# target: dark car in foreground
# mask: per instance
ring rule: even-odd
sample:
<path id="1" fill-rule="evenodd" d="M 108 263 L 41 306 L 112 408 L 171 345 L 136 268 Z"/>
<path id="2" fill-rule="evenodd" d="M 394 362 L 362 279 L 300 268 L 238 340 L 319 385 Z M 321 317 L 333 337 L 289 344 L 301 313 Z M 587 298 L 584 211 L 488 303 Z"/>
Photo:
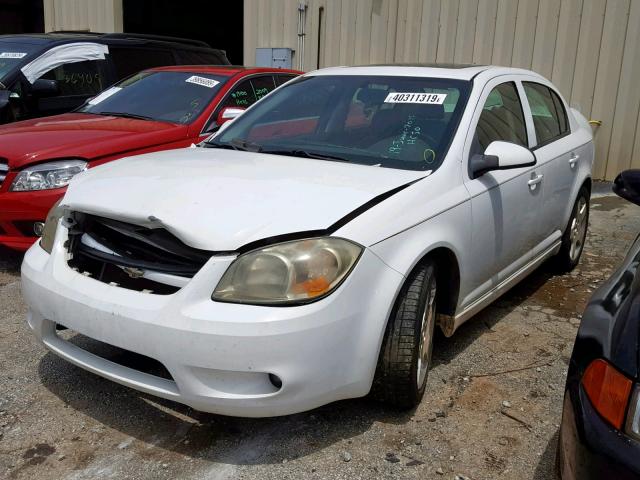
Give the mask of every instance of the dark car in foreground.
<path id="1" fill-rule="evenodd" d="M 640 478 L 640 361 L 638 348 L 640 335 L 640 239 L 640 235 L 632 245 L 623 263 L 592 296 L 583 315 L 569 366 L 564 401 L 563 415 L 558 445 L 557 460 L 560 475 L 563 480 L 615 479 L 620 480 Z M 618 195 L 640 206 L 640 170 L 626 170 L 616 178 L 613 189 Z"/>
<path id="2" fill-rule="evenodd" d="M 86 101 L 114 83 L 142 70 L 154 67 L 176 65 L 226 65 L 230 64 L 224 51 L 211 48 L 206 42 L 164 36 L 124 33 L 56 32 L 45 34 L 0 35 L 0 124 L 26 119 L 63 113 L 78 107 Z"/>

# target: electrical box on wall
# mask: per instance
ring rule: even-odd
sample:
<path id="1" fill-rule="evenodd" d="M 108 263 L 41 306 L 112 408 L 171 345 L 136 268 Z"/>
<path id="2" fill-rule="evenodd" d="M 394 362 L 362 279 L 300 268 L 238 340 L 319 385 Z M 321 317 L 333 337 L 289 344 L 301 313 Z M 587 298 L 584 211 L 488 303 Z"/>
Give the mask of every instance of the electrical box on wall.
<path id="1" fill-rule="evenodd" d="M 292 69 L 292 63 L 293 49 L 289 48 L 256 48 L 256 66 L 261 67 L 270 67 Z"/>

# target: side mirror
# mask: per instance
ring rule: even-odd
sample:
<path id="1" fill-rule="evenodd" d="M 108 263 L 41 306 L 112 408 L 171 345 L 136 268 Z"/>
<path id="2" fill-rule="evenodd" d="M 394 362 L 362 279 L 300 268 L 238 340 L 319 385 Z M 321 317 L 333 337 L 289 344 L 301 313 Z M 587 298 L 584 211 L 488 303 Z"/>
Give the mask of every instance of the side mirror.
<path id="1" fill-rule="evenodd" d="M 532 166 L 536 164 L 536 159 L 533 153 L 527 148 L 513 143 L 501 141 L 493 141 L 486 149 L 484 154 L 476 154 L 471 157 L 469 167 L 471 179 L 475 179 L 492 170 L 504 170 Z"/>
<path id="2" fill-rule="evenodd" d="M 51 97 L 59 95 L 60 91 L 58 81 L 56 80 L 41 79 L 37 79 L 31 86 L 30 92 L 35 96 L 40 97 Z"/>
<path id="3" fill-rule="evenodd" d="M 613 191 L 619 196 L 637 205 L 640 205 L 640 170 L 636 169 L 630 169 L 622 172 L 615 178 L 613 186 Z"/>
<path id="4" fill-rule="evenodd" d="M 224 107 L 219 113 L 216 120 L 219 127 L 228 122 L 236 118 L 242 114 L 245 110 L 244 108 L 236 107 Z"/>

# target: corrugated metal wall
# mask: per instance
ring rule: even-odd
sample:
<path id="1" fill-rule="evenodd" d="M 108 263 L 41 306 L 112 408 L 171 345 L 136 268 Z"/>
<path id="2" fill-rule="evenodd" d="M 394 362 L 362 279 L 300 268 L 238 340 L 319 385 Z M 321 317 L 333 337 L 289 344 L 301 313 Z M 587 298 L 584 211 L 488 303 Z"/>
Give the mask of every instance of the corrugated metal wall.
<path id="1" fill-rule="evenodd" d="M 122 0 L 43 0 L 45 13 L 45 31 L 68 30 L 84 30 L 96 32 L 123 32 Z"/>
<path id="2" fill-rule="evenodd" d="M 560 89 L 565 97 L 589 118 L 603 121 L 595 130 L 597 156 L 594 177 L 612 179 L 622 169 L 640 166 L 640 0 L 307 0 L 304 70 L 333 65 L 405 62 L 447 62 L 510 65 L 532 69 L 550 78 Z M 244 57 L 246 65 L 255 63 L 255 47 L 283 47 L 298 48 L 298 0 L 244 0 Z M 294 55 L 294 65 L 299 64 Z"/>

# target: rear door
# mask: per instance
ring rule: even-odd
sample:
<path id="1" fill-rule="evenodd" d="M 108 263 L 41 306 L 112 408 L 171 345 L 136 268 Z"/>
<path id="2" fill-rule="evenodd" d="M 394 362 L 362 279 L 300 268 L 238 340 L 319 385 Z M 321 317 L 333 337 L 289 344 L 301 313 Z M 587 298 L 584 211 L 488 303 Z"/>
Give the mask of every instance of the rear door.
<path id="1" fill-rule="evenodd" d="M 556 91 L 548 85 L 533 81 L 522 81 L 531 114 L 534 130 L 532 148 L 545 179 L 545 197 L 539 228 L 543 238 L 536 248 L 535 254 L 540 253 L 560 239 L 564 230 L 565 214 L 568 204 L 574 202 L 571 198 L 572 187 L 576 179 L 580 154 L 572 136 L 564 102 Z"/>
<path id="2" fill-rule="evenodd" d="M 542 174 L 538 166 L 492 171 L 472 180 L 468 171 L 469 160 L 475 154 L 482 154 L 492 141 L 505 141 L 526 147 L 530 146 L 530 122 L 527 118 L 522 100 L 523 92 L 517 76 L 502 76 L 488 82 L 484 89 L 472 122 L 464 153 L 464 160 L 466 169 L 464 181 L 470 194 L 472 206 L 472 260 L 469 271 L 472 277 L 473 292 L 468 298 L 473 301 L 512 276 L 532 258 L 531 251 L 537 240 L 536 230 L 543 203 L 543 193 Z"/>

